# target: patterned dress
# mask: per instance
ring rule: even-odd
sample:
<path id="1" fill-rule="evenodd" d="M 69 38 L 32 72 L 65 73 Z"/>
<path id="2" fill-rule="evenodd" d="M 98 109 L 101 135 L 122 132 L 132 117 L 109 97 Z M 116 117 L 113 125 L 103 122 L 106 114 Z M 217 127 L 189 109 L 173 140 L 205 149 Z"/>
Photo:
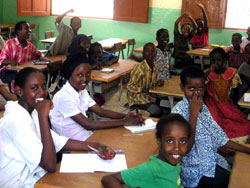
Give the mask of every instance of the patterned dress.
<path id="1" fill-rule="evenodd" d="M 169 79 L 170 77 L 170 73 L 169 71 L 170 67 L 169 56 L 169 52 L 165 51 L 160 50 L 162 49 L 156 48 L 157 54 L 154 61 L 154 64 L 157 66 L 158 76 L 157 80 L 163 80 L 165 81 Z"/>

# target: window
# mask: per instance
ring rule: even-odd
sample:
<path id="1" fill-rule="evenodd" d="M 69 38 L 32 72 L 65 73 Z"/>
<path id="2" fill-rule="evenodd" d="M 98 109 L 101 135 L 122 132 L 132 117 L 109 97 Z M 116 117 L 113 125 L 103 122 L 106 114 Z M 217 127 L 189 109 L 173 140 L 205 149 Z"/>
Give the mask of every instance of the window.
<path id="1" fill-rule="evenodd" d="M 250 1 L 248 0 L 199 0 L 204 6 L 208 16 L 208 20 L 209 28 L 213 28 L 222 29 L 226 28 L 235 29 L 245 29 L 249 27 L 250 26 L 248 20 L 250 20 Z M 201 10 L 195 5 L 195 0 L 182 0 L 182 13 L 186 12 L 190 12 L 190 14 L 195 18 L 193 19 L 199 18 L 203 17 L 202 16 Z"/>
<path id="2" fill-rule="evenodd" d="M 70 9 L 71 8 L 73 8 L 75 12 L 67 15 L 84 17 L 100 18 L 113 19 L 113 12 L 114 0 L 70 0 L 70 8 L 69 7 L 69 0 L 52 0 L 52 14 L 55 15 L 59 15 L 65 12 Z"/>
<path id="3" fill-rule="evenodd" d="M 242 0 L 227 0 L 227 7 L 226 20 L 225 27 L 228 28 L 246 29 L 247 28 L 250 26 L 249 19 L 250 21 L 250 1 Z"/>

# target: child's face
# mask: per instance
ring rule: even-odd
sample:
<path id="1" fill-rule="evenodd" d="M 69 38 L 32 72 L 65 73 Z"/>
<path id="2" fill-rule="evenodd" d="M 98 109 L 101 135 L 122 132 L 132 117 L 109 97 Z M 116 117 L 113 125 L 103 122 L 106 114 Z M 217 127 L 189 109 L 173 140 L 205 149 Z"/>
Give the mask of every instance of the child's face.
<path id="1" fill-rule="evenodd" d="M 19 30 L 18 33 L 19 38 L 27 40 L 27 38 L 28 40 L 31 34 L 31 32 L 30 25 L 27 23 L 23 24 L 22 25 L 22 30 Z"/>
<path id="2" fill-rule="evenodd" d="M 43 74 L 39 73 L 31 73 L 28 77 L 26 82 L 23 88 L 21 88 L 17 86 L 19 89 L 17 89 L 17 93 L 20 98 L 19 100 L 22 101 L 24 107 L 29 111 L 29 109 L 34 109 L 36 105 L 36 98 L 46 98 L 47 96 L 47 91 L 45 78 Z"/>
<path id="3" fill-rule="evenodd" d="M 84 40 L 84 41 L 80 43 L 81 48 L 82 46 L 88 53 L 90 46 L 90 41 L 88 40 Z"/>
<path id="4" fill-rule="evenodd" d="M 148 63 L 153 63 L 155 57 L 157 53 L 156 50 L 155 46 L 153 44 L 151 45 L 147 45 L 145 48 L 144 53 L 143 51 L 143 56 L 146 60 Z"/>
<path id="5" fill-rule="evenodd" d="M 165 30 L 161 32 L 159 36 L 158 38 L 157 36 L 157 41 L 159 46 L 166 46 L 168 44 L 169 40 L 169 34 L 167 30 Z"/>
<path id="6" fill-rule="evenodd" d="M 70 26 L 71 26 L 74 33 L 77 33 L 78 31 L 81 27 L 81 19 L 77 18 L 74 18 L 71 22 Z"/>
<path id="7" fill-rule="evenodd" d="M 72 86 L 76 91 L 80 91 L 85 89 L 89 82 L 91 77 L 90 66 L 87 64 L 81 64 L 77 66 L 70 77 L 69 81 Z"/>
<path id="8" fill-rule="evenodd" d="M 161 136 L 161 146 L 160 153 L 162 160 L 163 160 L 174 166 L 178 164 L 186 153 L 187 153 L 188 145 L 188 132 L 187 128 L 182 125 L 178 123 L 173 123 L 165 128 L 163 133 Z"/>
<path id="9" fill-rule="evenodd" d="M 215 68 L 215 71 L 220 70 L 223 68 L 224 68 L 225 60 L 226 59 L 223 59 L 222 55 L 219 53 L 215 53 L 211 56 L 210 60 L 212 65 L 214 64 Z"/>
<path id="10" fill-rule="evenodd" d="M 188 36 L 190 32 L 191 27 L 190 26 L 189 24 L 185 24 L 182 28 L 181 30 L 182 34 L 184 37 L 188 37 Z"/>
<path id="11" fill-rule="evenodd" d="M 192 101 L 191 100 L 194 94 L 196 94 L 201 97 L 203 97 L 205 88 L 204 83 L 204 78 L 193 78 L 187 77 L 186 80 L 186 84 L 183 86 L 181 83 L 181 88 L 184 93 L 184 94 L 188 101 Z"/>
<path id="12" fill-rule="evenodd" d="M 239 48 L 242 41 L 241 40 L 238 36 L 232 36 L 232 41 L 231 41 L 233 46 L 235 47 L 233 48 Z"/>
<path id="13" fill-rule="evenodd" d="M 201 33 L 203 29 L 204 25 L 204 21 L 203 20 L 199 20 L 195 23 L 197 23 L 197 29 L 198 33 Z"/>

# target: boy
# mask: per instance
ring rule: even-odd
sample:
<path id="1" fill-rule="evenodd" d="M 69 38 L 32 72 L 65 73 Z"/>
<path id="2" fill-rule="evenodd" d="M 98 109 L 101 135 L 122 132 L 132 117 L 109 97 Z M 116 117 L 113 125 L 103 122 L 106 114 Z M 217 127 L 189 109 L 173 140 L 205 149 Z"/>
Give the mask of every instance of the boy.
<path id="1" fill-rule="evenodd" d="M 246 33 L 247 33 L 248 37 L 243 37 L 242 39 L 241 48 L 245 49 L 246 45 L 250 43 L 250 26 L 249 26 Z"/>
<path id="2" fill-rule="evenodd" d="M 71 20 L 70 24 L 71 28 L 63 23 L 62 20 L 65 15 L 69 13 L 73 13 L 74 11 L 75 10 L 71 9 L 69 10 L 56 18 L 56 23 L 55 21 L 56 28 L 59 33 L 55 41 L 51 46 L 49 49 L 50 54 L 54 56 L 54 55 L 67 54 L 68 50 L 68 48 L 70 45 L 72 41 L 77 35 L 78 30 L 81 28 L 81 19 L 78 17 L 72 17 Z"/>
<path id="3" fill-rule="evenodd" d="M 184 68 L 181 74 L 181 82 L 180 86 L 184 93 L 185 97 L 173 108 L 172 113 L 178 113 L 188 120 L 191 125 L 191 134 L 189 146 L 189 153 L 182 159 L 181 166 L 182 170 L 181 177 L 182 183 L 185 187 L 206 188 L 226 188 L 228 184 L 230 173 L 230 167 L 224 158 L 217 153 L 217 149 L 220 147 L 226 147 L 233 150 L 248 153 L 250 154 L 250 148 L 241 145 L 229 140 L 225 133 L 213 119 L 207 107 L 203 102 L 203 96 L 205 88 L 204 84 L 205 78 L 204 72 L 199 67 L 189 66 Z"/>
<path id="4" fill-rule="evenodd" d="M 135 65 L 131 73 L 131 77 L 127 86 L 128 94 L 128 102 L 129 106 L 132 106 L 149 112 L 151 117 L 159 117 L 160 115 L 160 110 L 159 105 L 155 104 L 156 98 L 152 96 L 149 92 L 149 88 L 156 86 L 157 82 L 157 77 L 158 73 L 157 72 L 156 67 L 154 64 L 154 59 L 156 55 L 156 49 L 154 44 L 152 43 L 148 43 L 144 45 L 143 50 L 143 56 L 144 60 L 142 63 Z"/>
<path id="5" fill-rule="evenodd" d="M 237 69 L 239 68 L 241 64 L 245 61 L 244 49 L 243 48 L 242 49 L 240 45 L 242 41 L 242 39 L 241 41 L 242 35 L 239 33 L 234 33 L 232 36 L 232 45 L 226 49 L 227 54 L 228 52 L 229 60 L 228 65 L 229 67 L 233 67 Z"/>

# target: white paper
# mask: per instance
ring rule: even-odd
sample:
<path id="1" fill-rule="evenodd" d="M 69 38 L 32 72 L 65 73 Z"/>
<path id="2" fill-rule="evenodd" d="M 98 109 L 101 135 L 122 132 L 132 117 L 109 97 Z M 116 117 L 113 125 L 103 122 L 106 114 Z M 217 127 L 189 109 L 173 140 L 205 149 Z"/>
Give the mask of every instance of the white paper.
<path id="1" fill-rule="evenodd" d="M 203 51 L 211 51 L 211 49 L 200 49 Z"/>
<path id="2" fill-rule="evenodd" d="M 244 96 L 244 102 L 250 102 L 250 93 L 245 93 Z"/>
<path id="3" fill-rule="evenodd" d="M 148 131 L 153 130 L 156 128 L 156 124 L 158 124 L 151 119 L 147 119 L 146 121 L 145 119 L 145 125 L 141 126 L 140 125 L 132 126 L 126 126 L 124 127 L 133 133 L 136 133 Z"/>
<path id="4" fill-rule="evenodd" d="M 61 173 L 94 173 L 95 171 L 108 172 L 117 172 L 122 170 L 127 169 L 126 159 L 124 154 L 118 154 L 111 160 L 104 160 L 100 158 L 97 154 L 63 154 L 60 170 Z"/>
<path id="5" fill-rule="evenodd" d="M 106 73 L 110 73 L 114 71 L 113 69 L 109 68 L 103 68 L 99 71 Z"/>

